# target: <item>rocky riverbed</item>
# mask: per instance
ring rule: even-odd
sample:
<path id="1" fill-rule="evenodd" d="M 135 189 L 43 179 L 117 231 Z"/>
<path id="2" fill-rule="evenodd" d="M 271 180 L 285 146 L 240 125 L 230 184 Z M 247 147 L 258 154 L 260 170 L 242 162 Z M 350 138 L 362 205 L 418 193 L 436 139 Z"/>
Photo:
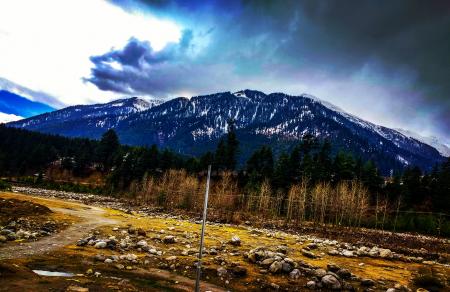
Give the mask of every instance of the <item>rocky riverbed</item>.
<path id="1" fill-rule="evenodd" d="M 241 291 L 280 290 L 297 291 L 310 290 L 413 291 L 425 288 L 429 290 L 445 290 L 449 284 L 450 268 L 448 264 L 448 252 L 435 252 L 438 256 L 427 257 L 428 251 L 423 247 L 410 253 L 360 241 L 349 242 L 296 232 L 287 232 L 274 229 L 253 227 L 249 222 L 239 226 L 227 224 L 208 222 L 205 243 L 203 267 L 203 279 L 227 290 Z M 13 190 L 49 198 L 59 198 L 70 201 L 77 201 L 109 208 L 108 217 L 120 223 L 94 229 L 68 247 L 68 251 L 59 251 L 74 259 L 70 266 L 71 272 L 75 272 L 95 281 L 112 275 L 123 277 L 123 273 L 145 273 L 155 268 L 167 271 L 173 274 L 193 279 L 196 271 L 200 225 L 197 220 L 156 212 L 150 207 L 129 206 L 126 202 L 107 197 L 25 188 L 21 187 Z M 444 239 L 434 239 L 448 249 L 448 241 Z M 40 259 L 39 264 L 48 261 L 52 261 Z M 32 262 L 28 265 L 35 266 L 37 262 Z"/>

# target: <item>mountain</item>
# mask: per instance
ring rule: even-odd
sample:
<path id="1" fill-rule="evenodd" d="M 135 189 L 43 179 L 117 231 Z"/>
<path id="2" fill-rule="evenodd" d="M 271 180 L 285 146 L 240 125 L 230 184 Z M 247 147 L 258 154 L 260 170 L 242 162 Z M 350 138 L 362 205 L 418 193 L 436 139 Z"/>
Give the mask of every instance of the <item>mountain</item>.
<path id="1" fill-rule="evenodd" d="M 407 130 L 403 129 L 395 129 L 404 135 L 422 142 L 427 144 L 433 147 L 438 150 L 440 154 L 446 157 L 450 157 L 450 147 L 443 143 L 436 137 L 433 136 L 427 137 L 421 135 L 412 131 Z"/>
<path id="2" fill-rule="evenodd" d="M 130 116 L 139 112 L 147 110 L 160 103 L 158 100 L 149 101 L 135 97 L 133 98 L 123 99 L 104 104 L 84 105 L 71 106 L 60 110 L 40 115 L 27 119 L 8 124 L 14 126 L 36 131 L 74 137 L 81 137 L 98 138 L 108 129 L 117 127 L 120 122 L 126 119 Z"/>
<path id="3" fill-rule="evenodd" d="M 14 116 L 19 118 L 24 117 L 29 117 L 48 112 L 54 111 L 54 108 L 48 105 L 38 102 L 32 101 L 26 98 L 11 92 L 4 90 L 0 90 L 0 113 L 2 113 L 10 116 Z"/>
<path id="4" fill-rule="evenodd" d="M 434 164 L 441 162 L 443 158 L 436 149 L 424 143 L 409 137 L 397 131 L 368 122 L 308 95 L 292 96 L 281 93 L 266 94 L 252 90 L 244 90 L 234 93 L 226 92 L 188 98 L 180 97 L 161 103 L 147 104 L 142 100 L 135 98 L 121 100 L 101 105 L 77 106 L 7 124 L 10 126 L 69 136 L 83 136 L 98 139 L 106 129 L 113 128 L 117 131 L 122 143 L 133 145 L 148 145 L 155 144 L 165 147 L 169 147 L 181 153 L 190 154 L 200 154 L 215 147 L 217 141 L 227 130 L 227 122 L 230 118 L 235 120 L 238 137 L 241 143 L 241 157 L 244 161 L 256 149 L 263 145 L 271 145 L 277 155 L 284 150 L 290 150 L 307 132 L 319 138 L 331 140 L 335 153 L 339 149 L 349 151 L 366 160 L 373 159 L 384 174 L 409 166 L 416 165 L 429 171 Z M 136 102 L 142 105 L 136 107 Z"/>

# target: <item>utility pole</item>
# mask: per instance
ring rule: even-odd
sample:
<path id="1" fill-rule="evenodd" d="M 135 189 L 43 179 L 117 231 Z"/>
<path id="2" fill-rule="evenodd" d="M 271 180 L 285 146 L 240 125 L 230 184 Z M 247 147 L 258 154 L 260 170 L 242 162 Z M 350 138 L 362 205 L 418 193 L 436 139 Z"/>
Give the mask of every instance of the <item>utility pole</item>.
<path id="1" fill-rule="evenodd" d="M 203 250 L 204 236 L 206 221 L 207 210 L 209 191 L 210 180 L 211 170 L 211 165 L 208 166 L 208 171 L 206 188 L 204 201 L 203 214 L 202 226 L 201 233 L 200 244 L 198 260 L 197 265 L 197 273 L 195 290 L 196 292 L 200 292 L 200 286 L 201 270 L 201 266 L 202 254 Z"/>

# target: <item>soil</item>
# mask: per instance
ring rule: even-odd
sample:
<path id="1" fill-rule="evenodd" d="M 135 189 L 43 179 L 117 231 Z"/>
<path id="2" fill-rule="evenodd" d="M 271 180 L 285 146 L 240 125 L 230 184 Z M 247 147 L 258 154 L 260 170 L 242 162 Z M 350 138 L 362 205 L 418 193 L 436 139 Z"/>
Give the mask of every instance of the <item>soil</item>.
<path id="1" fill-rule="evenodd" d="M 12 220 L 16 220 L 22 217 L 33 217 L 51 214 L 52 212 L 48 207 L 38 204 L 27 201 L 20 200 L 14 199 L 0 199 L 0 225 L 7 223 Z"/>
<path id="2" fill-rule="evenodd" d="M 85 287 L 91 291 L 194 291 L 196 254 L 182 255 L 184 250 L 197 248 L 200 225 L 195 221 L 166 214 L 154 214 L 150 215 L 133 211 L 125 212 L 92 204 L 88 205 L 60 199 L 36 197 L 15 193 L 0 193 L 0 198 L 24 202 L 30 206 L 39 205 L 49 209 L 52 216 L 70 216 L 76 219 L 66 229 L 34 242 L 21 242 L 21 244 L 0 246 L 0 291 L 65 291 L 70 286 Z M 316 241 L 317 237 L 305 234 L 315 234 L 323 238 L 334 239 L 343 239 L 347 242 L 362 242 L 369 247 L 381 241 L 384 245 L 404 242 L 405 248 L 416 247 L 427 247 L 426 243 L 441 244 L 444 251 L 448 248 L 442 239 L 431 239 L 427 237 L 413 236 L 416 246 L 408 243 L 408 235 L 400 234 L 373 233 L 369 230 L 350 230 L 336 229 L 322 230 L 314 228 L 300 232 L 283 232 L 278 229 L 257 229 L 251 226 L 208 223 L 204 247 L 208 249 L 215 247 L 225 262 L 217 261 L 216 255 L 204 254 L 202 279 L 204 279 L 202 291 L 273 291 L 277 284 L 285 291 L 304 291 L 306 282 L 312 278 L 304 275 L 300 279 L 293 281 L 285 274 L 261 273 L 261 267 L 247 260 L 244 255 L 259 245 L 274 251 L 280 244 L 288 248 L 290 257 L 295 261 L 326 269 L 328 264 L 333 263 L 348 269 L 360 279 L 368 278 L 376 281 L 378 287 L 373 291 L 383 291 L 397 283 L 415 288 L 413 280 L 418 271 L 425 266 L 441 277 L 447 285 L 450 278 L 450 266 L 434 262 L 430 263 L 414 262 L 383 258 L 334 256 L 328 255 L 326 246 L 311 250 L 320 257 L 311 259 L 302 255 L 302 249 Z M 118 242 L 130 236 L 134 243 L 125 249 L 97 249 L 92 245 L 76 246 L 77 240 L 93 234 L 99 239 L 107 239 L 115 236 Z M 237 265 L 244 267 L 248 273 L 239 279 L 229 274 L 225 277 L 218 277 L 217 268 L 223 267 L 230 271 Z M 107 257 L 124 255 L 134 253 L 138 259 L 134 262 L 121 261 L 110 263 L 95 259 L 101 254 Z M 162 255 L 152 255 L 136 248 L 135 243 L 143 239 L 163 253 Z M 39 276 L 30 271 L 34 269 L 76 274 L 71 278 Z M 167 244 L 161 239 L 168 235 L 178 237 L 177 243 Z M 239 236 L 242 242 L 239 246 L 230 245 L 229 241 L 233 235 Z M 130 233 L 130 228 L 143 229 L 143 234 Z M 172 265 L 167 258 L 177 256 L 176 264 Z M 116 263 L 124 264 L 127 268 L 117 269 Z M 384 235 L 387 239 L 376 238 Z M 341 242 L 336 247 L 346 245 Z M 14 206 L 23 204 L 14 202 Z M 352 283 L 358 288 L 359 283 Z"/>

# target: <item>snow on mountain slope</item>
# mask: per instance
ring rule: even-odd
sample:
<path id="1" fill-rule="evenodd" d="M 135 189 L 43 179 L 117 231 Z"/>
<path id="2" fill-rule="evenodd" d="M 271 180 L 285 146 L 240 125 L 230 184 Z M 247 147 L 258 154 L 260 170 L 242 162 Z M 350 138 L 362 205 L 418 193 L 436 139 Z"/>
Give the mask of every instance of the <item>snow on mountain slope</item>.
<path id="1" fill-rule="evenodd" d="M 450 146 L 447 145 L 441 142 L 438 138 L 433 136 L 429 137 L 426 137 L 412 131 L 407 130 L 403 129 L 395 129 L 399 132 L 403 134 L 408 137 L 415 139 L 419 141 L 427 144 L 433 147 L 438 150 L 440 154 L 446 157 L 450 157 Z"/>
<path id="2" fill-rule="evenodd" d="M 136 113 L 144 111 L 161 103 L 159 100 L 146 100 L 136 97 L 117 100 L 104 104 L 84 105 L 73 106 L 37 116 L 9 124 L 17 127 L 49 133 L 71 136 L 84 136 L 92 138 L 97 138 L 106 130 L 117 126 L 121 121 Z"/>
<path id="3" fill-rule="evenodd" d="M 339 149 L 352 152 L 356 156 L 374 160 L 384 173 L 389 173 L 393 169 L 401 169 L 413 164 L 429 170 L 435 163 L 442 161 L 443 157 L 432 147 L 397 131 L 365 121 L 338 108 L 309 95 L 292 96 L 282 93 L 267 94 L 252 90 L 244 90 L 233 93 L 225 92 L 187 98 L 180 97 L 164 102 L 155 102 L 151 104 L 138 98 L 124 99 L 105 104 L 71 107 L 58 111 L 13 123 L 7 125 L 33 130 L 70 136 L 97 138 L 109 128 L 115 128 L 122 142 L 131 145 L 147 145 L 156 144 L 162 147 L 168 147 L 185 154 L 200 154 L 208 150 L 213 150 L 218 139 L 227 132 L 228 120 L 234 120 L 241 143 L 242 159 L 246 159 L 252 151 L 264 145 L 271 145 L 276 153 L 293 146 L 306 134 L 311 134 L 320 139 L 329 139 L 334 146 L 334 152 Z"/>

